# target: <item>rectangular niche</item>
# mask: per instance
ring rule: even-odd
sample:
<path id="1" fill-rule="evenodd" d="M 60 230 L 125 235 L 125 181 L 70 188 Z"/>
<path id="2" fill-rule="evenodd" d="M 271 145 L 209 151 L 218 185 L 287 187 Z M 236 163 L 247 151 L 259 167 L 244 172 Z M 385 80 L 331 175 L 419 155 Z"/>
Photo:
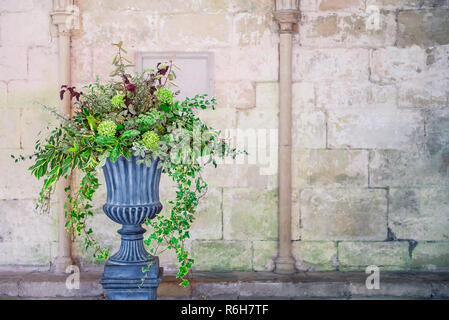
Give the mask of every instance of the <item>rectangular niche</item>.
<path id="1" fill-rule="evenodd" d="M 174 92 L 180 89 L 180 93 L 175 100 L 182 100 L 186 97 L 193 97 L 197 94 L 207 94 L 212 98 L 214 94 L 214 56 L 212 52 L 141 52 L 137 54 L 137 64 L 136 62 L 137 71 L 140 72 L 145 69 L 156 69 L 157 62 L 167 62 L 172 60 L 174 64 L 181 69 L 174 69 L 177 77 L 175 81 L 179 87 L 172 87 Z"/>

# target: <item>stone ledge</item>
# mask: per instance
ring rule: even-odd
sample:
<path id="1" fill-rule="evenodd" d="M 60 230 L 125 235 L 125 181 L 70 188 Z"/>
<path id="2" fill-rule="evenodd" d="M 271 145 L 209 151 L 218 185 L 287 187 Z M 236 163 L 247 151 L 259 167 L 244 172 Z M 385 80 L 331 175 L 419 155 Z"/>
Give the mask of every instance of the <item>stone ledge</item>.
<path id="1" fill-rule="evenodd" d="M 449 273 L 412 272 L 381 272 L 380 290 L 368 290 L 365 286 L 366 274 L 359 272 L 315 272 L 297 273 L 293 275 L 278 275 L 267 272 L 194 272 L 189 288 L 179 288 L 177 279 L 172 275 L 165 276 L 158 290 L 159 299 L 208 299 L 212 300 L 231 299 L 379 299 L 449 299 Z M 102 272 L 81 272 L 80 290 L 68 290 L 65 285 L 67 275 L 44 272 L 1 272 L 0 277 L 0 299 L 104 299 L 104 292 L 99 282 Z"/>

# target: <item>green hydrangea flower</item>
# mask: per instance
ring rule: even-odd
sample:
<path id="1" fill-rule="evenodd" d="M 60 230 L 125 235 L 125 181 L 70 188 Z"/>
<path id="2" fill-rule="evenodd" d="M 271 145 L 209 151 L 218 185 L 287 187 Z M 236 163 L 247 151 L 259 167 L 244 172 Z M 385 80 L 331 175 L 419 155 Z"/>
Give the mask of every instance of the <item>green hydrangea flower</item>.
<path id="1" fill-rule="evenodd" d="M 153 131 L 147 131 L 142 135 L 142 139 L 143 143 L 148 150 L 157 149 L 158 147 L 159 136 Z"/>
<path id="2" fill-rule="evenodd" d="M 168 89 L 164 88 L 160 88 L 156 93 L 157 98 L 163 103 L 167 104 L 171 104 L 173 101 L 173 96 L 172 92 Z"/>
<path id="3" fill-rule="evenodd" d="M 120 103 L 124 103 L 124 100 L 125 94 L 116 94 L 110 101 L 113 107 L 117 108 L 122 104 Z"/>
<path id="4" fill-rule="evenodd" d="M 113 121 L 107 120 L 103 121 L 98 125 L 98 134 L 103 136 L 114 137 L 117 129 L 117 126 Z"/>

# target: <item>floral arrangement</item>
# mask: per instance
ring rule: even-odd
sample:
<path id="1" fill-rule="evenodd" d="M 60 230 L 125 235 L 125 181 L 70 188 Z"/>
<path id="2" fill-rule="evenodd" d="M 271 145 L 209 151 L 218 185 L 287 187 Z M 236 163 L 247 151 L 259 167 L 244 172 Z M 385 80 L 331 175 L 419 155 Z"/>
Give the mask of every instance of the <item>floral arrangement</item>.
<path id="1" fill-rule="evenodd" d="M 155 255 L 164 247 L 175 251 L 179 264 L 178 277 L 182 286 L 188 285 L 187 275 L 194 262 L 184 245 L 195 217 L 198 202 L 207 190 L 207 184 L 201 177 L 202 168 L 210 163 L 216 166 L 216 157 L 236 156 L 239 152 L 218 136 L 220 132 L 204 124 L 197 115 L 197 110 L 215 108 L 215 100 L 201 94 L 181 102 L 176 100 L 176 94 L 172 90 L 176 76 L 172 62 L 158 63 L 156 69 L 151 69 L 132 75 L 126 70 L 133 65 L 122 54 L 127 52 L 122 47 L 122 43 L 114 44 L 119 49 L 112 62 L 115 68 L 108 83 L 100 83 L 98 76 L 95 82 L 84 87 L 83 93 L 63 84 L 60 93 L 61 100 L 68 93 L 73 100 L 75 109 L 72 117 L 60 115 L 61 123 L 42 140 L 36 142 L 34 154 L 27 156 L 35 162 L 29 169 L 36 178 L 44 180 L 37 202 L 37 209 L 48 213 L 50 200 L 57 181 L 68 178 L 72 171 L 77 170 L 83 174 L 80 184 L 73 191 L 66 187 L 67 197 L 65 205 L 66 229 L 82 239 L 86 248 L 93 247 L 96 259 L 107 259 L 110 252 L 95 239 L 93 230 L 87 225 L 87 218 L 93 215 L 91 200 L 99 186 L 98 175 L 107 158 L 114 162 L 121 156 L 129 159 L 130 155 L 140 156 L 139 162 L 149 166 L 154 158 L 159 157 L 163 173 L 168 174 L 177 185 L 176 198 L 169 201 L 169 214 L 159 214 L 152 220 L 147 220 L 146 224 L 152 228 L 144 242 L 149 248 L 150 254 Z M 26 159 L 23 155 L 13 158 L 17 161 Z"/>

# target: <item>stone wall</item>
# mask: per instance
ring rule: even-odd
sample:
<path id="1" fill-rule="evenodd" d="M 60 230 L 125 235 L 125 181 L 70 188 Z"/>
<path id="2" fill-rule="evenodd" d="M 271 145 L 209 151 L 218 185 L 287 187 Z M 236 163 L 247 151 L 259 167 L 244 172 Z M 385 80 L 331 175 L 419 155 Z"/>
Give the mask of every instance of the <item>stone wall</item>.
<path id="1" fill-rule="evenodd" d="M 353 270 L 374 264 L 389 270 L 424 269 L 449 269 L 449 203 L 448 199 L 449 131 L 448 97 L 449 93 L 449 8 L 446 0 L 301 0 L 302 15 L 293 50 L 293 215 L 292 220 L 293 247 L 298 270 Z M 80 30 L 75 31 L 72 40 L 72 82 L 78 88 L 99 76 L 104 80 L 109 75 L 114 48 L 109 44 L 122 40 L 132 59 L 141 51 L 209 51 L 215 54 L 215 93 L 220 105 L 217 111 L 203 113 L 201 118 L 222 129 L 276 129 L 278 125 L 278 31 L 272 16 L 274 0 L 175 0 L 171 1 L 115 0 L 77 1 L 81 15 Z M 0 129 L 1 167 L 6 171 L 0 179 L 0 264 L 49 265 L 56 248 L 56 216 L 40 217 L 33 212 L 32 200 L 40 186 L 25 171 L 26 165 L 13 166 L 8 154 L 30 151 L 36 134 L 50 118 L 34 101 L 57 105 L 57 41 L 50 36 L 48 13 L 51 9 L 51 1 L 3 1 L 0 10 L 0 108 L 4 112 Z M 204 172 L 210 184 L 208 196 L 201 205 L 190 243 L 197 270 L 273 270 L 273 259 L 277 253 L 277 175 L 260 175 L 263 164 L 225 165 Z M 117 246 L 118 242 L 117 225 L 107 219 L 100 209 L 106 194 L 103 187 L 95 197 L 97 215 L 92 219 L 97 235 L 105 245 Z M 94 263 L 90 255 L 75 244 L 74 254 L 83 265 Z M 366 28 L 372 20 L 371 5 L 379 9 L 381 28 Z M 161 197 L 165 203 L 174 191 L 166 177 L 161 186 Z M 164 268 L 173 269 L 175 260 L 169 253 L 161 256 Z"/>

